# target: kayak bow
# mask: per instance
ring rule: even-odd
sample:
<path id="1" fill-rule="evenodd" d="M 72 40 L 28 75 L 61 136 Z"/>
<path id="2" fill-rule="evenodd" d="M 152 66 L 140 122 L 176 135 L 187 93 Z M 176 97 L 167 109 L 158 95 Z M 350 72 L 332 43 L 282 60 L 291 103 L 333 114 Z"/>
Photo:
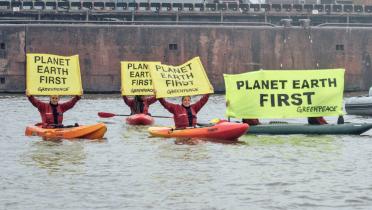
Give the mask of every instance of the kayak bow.
<path id="1" fill-rule="evenodd" d="M 132 125 L 149 125 L 153 124 L 154 120 L 153 117 L 150 116 L 145 114 L 135 114 L 126 118 L 126 120 L 127 124 Z"/>

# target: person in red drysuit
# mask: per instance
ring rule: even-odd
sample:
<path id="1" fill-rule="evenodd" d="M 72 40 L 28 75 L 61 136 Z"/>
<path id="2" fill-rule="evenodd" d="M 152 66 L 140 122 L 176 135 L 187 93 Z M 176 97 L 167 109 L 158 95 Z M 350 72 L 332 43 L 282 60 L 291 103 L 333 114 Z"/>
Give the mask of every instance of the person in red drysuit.
<path id="1" fill-rule="evenodd" d="M 43 102 L 35 98 L 34 96 L 27 94 L 28 99 L 32 104 L 34 106 L 39 110 L 42 120 L 41 124 L 43 128 L 50 128 L 63 127 L 62 120 L 63 122 L 63 113 L 72 108 L 81 97 L 80 96 L 76 96 L 70 100 L 66 102 L 62 103 L 59 103 L 59 96 L 55 95 L 50 96 L 50 101 L 49 103 Z"/>
<path id="2" fill-rule="evenodd" d="M 135 97 L 131 99 L 126 96 L 123 96 L 123 99 L 125 103 L 126 104 L 130 107 L 131 111 L 131 115 L 135 114 L 139 114 L 141 113 L 145 114 L 150 115 L 148 111 L 150 105 L 156 102 L 157 100 L 155 96 L 148 97 L 136 95 Z"/>
<path id="3" fill-rule="evenodd" d="M 209 94 L 205 94 L 200 100 L 193 104 L 190 104 L 191 100 L 191 96 L 186 96 L 182 97 L 182 103 L 181 105 L 168 102 L 164 99 L 160 97 L 159 101 L 162 105 L 165 108 L 174 115 L 173 117 L 175 124 L 176 128 L 178 128 L 195 127 L 197 122 L 197 117 L 196 115 L 200 110 L 207 102 L 209 98 Z"/>
<path id="4" fill-rule="evenodd" d="M 258 125 L 260 124 L 259 119 L 242 119 L 242 122 L 247 124 L 251 126 Z"/>
<path id="5" fill-rule="evenodd" d="M 308 117 L 308 124 L 313 125 L 321 125 L 328 124 L 324 118 L 322 117 Z"/>

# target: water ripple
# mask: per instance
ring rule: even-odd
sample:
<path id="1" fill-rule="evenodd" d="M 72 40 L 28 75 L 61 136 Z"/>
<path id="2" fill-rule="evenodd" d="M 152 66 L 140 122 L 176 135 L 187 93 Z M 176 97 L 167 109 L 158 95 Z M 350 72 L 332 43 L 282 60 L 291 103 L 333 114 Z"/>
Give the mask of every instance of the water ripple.
<path id="1" fill-rule="evenodd" d="M 239 144 L 228 145 L 208 142 L 195 145 L 177 145 L 174 139 L 150 138 L 145 127 L 125 125 L 122 117 L 99 119 L 96 112 L 105 111 L 126 114 L 130 112 L 119 96 L 95 95 L 87 95 L 70 111 L 65 114 L 66 124 L 78 123 L 85 124 L 104 122 L 108 125 L 106 140 L 97 142 L 82 141 L 43 142 L 37 137 L 24 137 L 25 125 L 33 123 L 40 118 L 36 109 L 30 105 L 25 97 L 17 95 L 0 96 L 0 109 L 7 111 L 0 113 L 2 132 L 0 136 L 0 193 L 0 209 L 168 209 L 172 210 L 199 209 L 341 209 L 372 209 L 372 181 L 369 177 L 372 172 L 372 145 L 371 136 L 338 136 L 290 135 L 286 136 L 252 135 L 243 136 Z M 198 117 L 201 122 L 206 122 L 215 117 L 223 118 L 224 97 L 214 95 Z M 372 122 L 370 118 L 346 115 L 345 120 L 351 122 Z M 157 103 L 149 110 L 155 115 L 164 115 L 169 114 Z M 156 125 L 169 125 L 173 122 L 168 119 L 156 119 Z M 306 122 L 306 119 L 288 119 L 292 122 Z M 326 118 L 334 123 L 337 118 Z"/>

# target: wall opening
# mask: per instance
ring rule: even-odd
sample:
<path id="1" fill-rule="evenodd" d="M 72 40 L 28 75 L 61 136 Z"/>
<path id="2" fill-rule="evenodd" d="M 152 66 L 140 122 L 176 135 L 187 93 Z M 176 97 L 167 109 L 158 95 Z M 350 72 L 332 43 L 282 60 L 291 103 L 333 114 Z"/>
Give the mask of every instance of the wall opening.
<path id="1" fill-rule="evenodd" d="M 5 47 L 5 43 L 0 43 L 0 49 L 4 50 L 6 46 Z"/>
<path id="2" fill-rule="evenodd" d="M 178 48 L 177 44 L 169 44 L 169 50 L 177 50 Z"/>
<path id="3" fill-rule="evenodd" d="M 344 45 L 342 44 L 338 45 L 336 45 L 336 51 L 344 51 Z"/>
<path id="4" fill-rule="evenodd" d="M 5 84 L 5 78 L 4 77 L 0 77 L 0 84 Z"/>

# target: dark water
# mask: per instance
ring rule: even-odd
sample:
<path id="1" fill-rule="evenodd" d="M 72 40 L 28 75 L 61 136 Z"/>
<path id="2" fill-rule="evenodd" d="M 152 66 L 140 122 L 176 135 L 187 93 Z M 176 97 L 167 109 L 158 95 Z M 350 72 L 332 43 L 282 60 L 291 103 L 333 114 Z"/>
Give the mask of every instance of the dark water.
<path id="1" fill-rule="evenodd" d="M 363 136 L 316 136 L 294 135 L 287 136 L 247 135 L 239 139 L 244 143 L 231 145 L 207 142 L 196 145 L 176 145 L 174 139 L 148 138 L 147 127 L 126 126 L 122 117 L 99 119 L 96 112 L 103 111 L 126 114 L 130 112 L 119 96 L 89 95 L 84 97 L 74 109 L 65 113 L 65 124 L 106 122 L 108 127 L 105 141 L 82 141 L 44 142 L 38 137 L 24 137 L 25 125 L 36 123 L 40 118 L 36 109 L 22 96 L 2 96 L 0 98 L 1 115 L 0 154 L 0 209 L 191 209 L 372 209 L 372 139 L 369 135 Z M 199 122 L 206 122 L 215 117 L 223 118 L 224 110 L 224 96 L 214 96 L 199 114 Z M 372 119 L 346 115 L 345 120 L 352 122 L 372 122 Z M 168 115 L 157 102 L 150 110 L 155 115 Z M 169 125 L 173 122 L 168 119 L 156 119 L 156 125 Z M 330 121 L 336 122 L 336 118 L 326 118 Z M 301 122 L 306 120 L 294 120 L 288 121 Z"/>

